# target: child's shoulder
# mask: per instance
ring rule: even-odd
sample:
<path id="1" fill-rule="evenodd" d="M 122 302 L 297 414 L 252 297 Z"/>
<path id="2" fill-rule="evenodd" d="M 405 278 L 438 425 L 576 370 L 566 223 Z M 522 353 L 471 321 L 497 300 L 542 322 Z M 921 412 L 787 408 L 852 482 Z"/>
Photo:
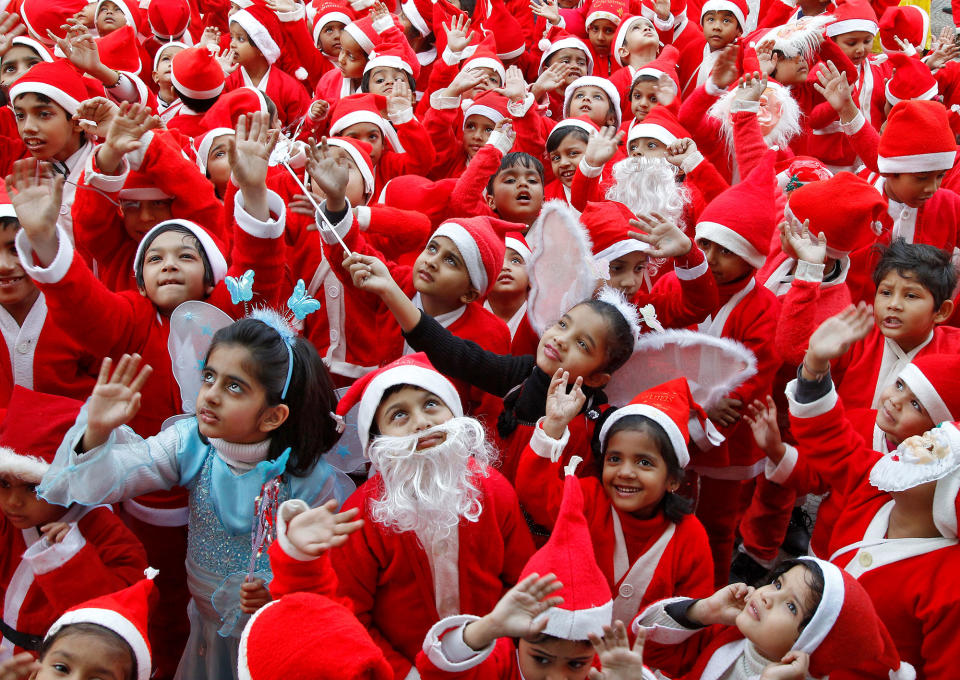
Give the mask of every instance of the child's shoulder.
<path id="1" fill-rule="evenodd" d="M 511 341 L 509 329 L 504 321 L 488 310 L 478 301 L 467 303 L 463 314 L 450 328 L 451 332 L 466 339 L 470 339 L 493 351 L 500 353 L 508 353 Z"/>

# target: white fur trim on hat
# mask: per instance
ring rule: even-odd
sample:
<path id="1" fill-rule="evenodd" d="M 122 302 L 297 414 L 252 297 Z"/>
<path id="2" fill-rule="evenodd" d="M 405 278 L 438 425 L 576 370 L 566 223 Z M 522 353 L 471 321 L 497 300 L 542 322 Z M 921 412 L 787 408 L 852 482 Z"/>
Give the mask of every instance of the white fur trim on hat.
<path id="1" fill-rule="evenodd" d="M 742 30 L 746 30 L 746 18 L 743 14 L 741 8 L 729 0 L 709 0 L 702 5 L 700 20 L 701 24 L 706 13 L 712 11 L 730 11 L 737 19 Z"/>
<path id="2" fill-rule="evenodd" d="M 651 19 L 642 15 L 634 15 L 621 22 L 617 32 L 611 53 L 618 64 L 622 66 L 624 65 L 619 54 L 619 50 L 624 47 L 627 34 L 633 25 L 638 21 L 643 21 L 649 24 L 656 30 L 656 27 Z M 646 5 L 642 8 L 646 9 Z"/>
<path id="3" fill-rule="evenodd" d="M 548 136 L 548 140 L 559 130 L 565 127 L 574 127 L 583 130 L 589 135 L 597 134 L 598 130 L 597 127 L 577 118 L 570 118 L 559 121 Z"/>
<path id="4" fill-rule="evenodd" d="M 134 653 L 137 667 L 137 680 L 148 680 L 150 676 L 152 667 L 149 646 L 141 633 L 135 625 L 117 611 L 103 608 L 90 607 L 69 611 L 58 618 L 48 631 L 46 637 L 48 639 L 57 633 L 60 629 L 70 625 L 82 623 L 93 623 L 104 627 L 114 632 L 129 644 Z"/>
<path id="5" fill-rule="evenodd" d="M 925 408 L 934 423 L 951 422 L 958 419 L 949 410 L 942 398 L 928 379 L 914 364 L 910 362 L 900 373 L 898 377 L 904 381 Z"/>
<path id="6" fill-rule="evenodd" d="M 431 31 L 425 20 L 420 13 L 413 0 L 409 0 L 401 4 L 401 10 L 410 22 L 413 27 L 419 32 L 422 37 L 426 37 L 430 35 Z"/>
<path id="7" fill-rule="evenodd" d="M 187 87 L 180 82 L 176 76 L 175 70 L 171 68 L 170 74 L 172 83 L 177 90 L 182 94 L 193 99 L 211 99 L 218 96 L 224 90 L 225 81 L 221 81 L 218 85 L 213 88 L 206 90 L 196 90 Z"/>
<path id="8" fill-rule="evenodd" d="M 370 428 L 385 391 L 391 387 L 403 384 L 415 386 L 431 392 L 441 399 L 455 417 L 463 417 L 463 410 L 459 395 L 452 383 L 437 371 L 421 366 L 410 364 L 405 364 L 385 370 L 373 377 L 363 392 L 358 408 L 357 419 L 357 429 L 364 452 L 369 447 Z"/>
<path id="9" fill-rule="evenodd" d="M 621 114 L 620 103 L 621 95 L 611 81 L 605 78 L 593 76 L 582 76 L 574 81 L 565 89 L 564 96 L 563 115 L 570 118 L 570 105 L 573 95 L 578 88 L 589 86 L 598 87 L 604 91 L 610 100 L 614 112 L 616 117 L 616 127 L 620 126 L 622 118 Z"/>
<path id="10" fill-rule="evenodd" d="M 603 11 L 594 11 L 589 14 L 586 19 L 583 26 L 588 27 L 594 22 L 601 19 L 606 19 L 617 25 L 620 23 L 620 17 L 617 17 L 614 13 Z"/>
<path id="11" fill-rule="evenodd" d="M 577 641 L 586 640 L 591 633 L 602 636 L 603 627 L 611 624 L 613 613 L 613 604 L 611 599 L 605 603 L 592 608 L 577 610 L 564 609 L 560 607 L 553 607 L 539 615 L 534 622 L 543 617 L 547 617 L 547 623 L 543 633 L 560 639 Z"/>
<path id="12" fill-rule="evenodd" d="M 388 141 L 392 149 L 398 153 L 404 153 L 405 151 L 391 123 L 378 114 L 372 111 L 362 110 L 356 110 L 338 119 L 330 128 L 330 134 L 335 135 L 339 135 L 342 131 L 351 126 L 358 123 L 369 123 L 377 126 Z"/>
<path id="13" fill-rule="evenodd" d="M 122 201 L 137 201 L 168 200 L 175 198 L 167 194 L 158 187 L 134 187 L 136 188 L 121 189 L 117 197 Z"/>
<path id="14" fill-rule="evenodd" d="M 846 19 L 828 25 L 825 32 L 827 37 L 834 37 L 846 33 L 861 31 L 876 35 L 879 30 L 878 24 L 868 19 Z"/>
<path id="15" fill-rule="evenodd" d="M 363 74 L 365 74 L 379 67 L 389 67 L 402 70 L 413 76 L 413 69 L 407 62 L 398 56 L 394 55 L 379 55 L 373 56 L 373 53 L 364 68 Z"/>
<path id="16" fill-rule="evenodd" d="M 701 222 L 696 224 L 695 233 L 696 239 L 705 238 L 720 245 L 746 260 L 754 269 L 761 269 L 767 258 L 761 253 L 745 238 L 727 226 L 712 222 Z"/>
<path id="17" fill-rule="evenodd" d="M 483 116 L 489 119 L 495 124 L 499 123 L 505 118 L 503 114 L 491 107 L 483 105 L 472 104 L 466 111 L 463 117 L 464 119 L 463 124 L 465 129 L 467 119 L 473 115 L 478 115 Z"/>
<path id="18" fill-rule="evenodd" d="M 207 175 L 207 166 L 209 153 L 215 141 L 219 138 L 225 136 L 232 136 L 236 133 L 233 129 L 224 127 L 219 127 L 210 130 L 206 133 L 197 149 L 196 161 L 201 173 Z"/>
<path id="19" fill-rule="evenodd" d="M 443 236 L 449 238 L 457 248 L 464 261 L 471 283 L 475 289 L 482 293 L 486 291 L 489 283 L 478 245 L 473 237 L 466 228 L 455 222 L 445 222 L 438 227 L 431 237 Z"/>
<path id="20" fill-rule="evenodd" d="M 248 643 L 251 631 L 258 617 L 266 611 L 271 606 L 278 603 L 282 600 L 279 598 L 264 605 L 253 614 L 245 625 L 240 638 L 238 652 L 238 680 L 253 680 L 249 667 L 248 660 Z"/>
<path id="21" fill-rule="evenodd" d="M 148 241 L 152 242 L 154 233 L 161 229 L 172 225 L 186 228 L 196 237 L 203 249 L 210 264 L 214 282 L 219 283 L 226 275 L 228 268 L 227 263 L 223 254 L 208 232 L 194 222 L 183 219 L 171 219 L 159 223 L 152 228 L 142 237 L 138 246 L 134 262 L 134 272 L 136 277 L 142 270 L 142 263 L 145 253 L 145 245 Z"/>
<path id="22" fill-rule="evenodd" d="M 55 59 L 45 45 L 41 42 L 29 36 L 17 36 L 12 39 L 11 44 L 24 46 L 35 51 L 42 61 L 52 63 Z"/>
<path id="23" fill-rule="evenodd" d="M 163 44 L 157 51 L 154 56 L 153 63 L 153 71 L 157 70 L 159 62 L 164 52 L 171 47 L 179 47 L 186 50 L 189 46 L 182 42 L 176 41 L 172 41 Z M 171 70 L 171 77 L 172 75 L 172 68 Z"/>
<path id="24" fill-rule="evenodd" d="M 351 22 L 346 25 L 344 29 L 358 44 L 368 56 L 374 49 L 374 44 L 366 34 L 359 28 L 355 22 Z"/>
<path id="25" fill-rule="evenodd" d="M 509 236 L 505 238 L 505 247 L 513 250 L 519 254 L 524 259 L 525 263 L 529 262 L 532 257 L 532 252 L 527 245 L 517 239 Z"/>
<path id="26" fill-rule="evenodd" d="M 937 152 L 891 157 L 878 156 L 877 165 L 879 173 L 906 173 L 929 172 L 939 170 L 947 170 L 953 167 L 956 155 L 956 151 Z"/>
<path id="27" fill-rule="evenodd" d="M 44 95 L 56 103 L 64 109 L 71 115 L 75 114 L 79 108 L 80 102 L 72 97 L 62 90 L 50 84 L 41 82 L 28 82 L 26 79 L 22 78 L 10 86 L 9 95 L 10 102 L 14 102 L 19 96 L 30 93 Z"/>
<path id="28" fill-rule="evenodd" d="M 522 55 L 526 50 L 526 45 L 522 42 L 518 47 L 513 50 L 506 52 L 497 52 L 497 56 L 502 60 L 507 60 L 516 58 Z"/>
<path id="29" fill-rule="evenodd" d="M 325 26 L 329 23 L 336 21 L 344 24 L 344 26 L 348 25 L 353 21 L 345 12 L 333 11 L 325 14 L 317 18 L 313 31 L 313 40 L 315 45 L 319 45 L 319 40 L 320 34 Z"/>
<path id="30" fill-rule="evenodd" d="M 350 155 L 362 176 L 364 181 L 364 194 L 368 198 L 373 194 L 375 182 L 374 176 L 369 166 L 356 147 L 349 143 L 339 139 L 328 139 L 328 144 L 342 149 Z"/>
<path id="31" fill-rule="evenodd" d="M 635 239 L 624 239 L 614 243 L 605 249 L 595 254 L 595 259 L 610 262 L 633 252 L 646 252 L 651 249 L 647 244 Z"/>
<path id="32" fill-rule="evenodd" d="M 911 98 L 911 100 L 930 100 L 935 98 L 938 93 L 938 83 L 935 81 L 930 89 L 923 93 Z M 885 92 L 886 100 L 893 106 L 903 100 L 892 94 L 890 87 L 892 79 L 887 81 L 885 88 Z"/>
<path id="33" fill-rule="evenodd" d="M 593 58 L 587 46 L 581 39 L 572 36 L 555 41 L 550 44 L 549 48 L 544 51 L 541 57 L 538 71 L 538 75 L 542 74 L 545 62 L 550 56 L 563 49 L 567 48 L 580 50 L 586 55 L 587 61 L 587 75 L 592 74 L 594 65 Z"/>
<path id="34" fill-rule="evenodd" d="M 270 64 L 274 63 L 279 59 L 281 51 L 275 39 L 263 24 L 258 21 L 248 10 L 242 9 L 230 16 L 230 22 L 238 23 L 248 35 L 251 40 Z"/>
<path id="35" fill-rule="evenodd" d="M 687 442 L 684 438 L 680 429 L 670 416 L 652 406 L 647 404 L 629 404 L 616 410 L 604 423 L 601 429 L 599 437 L 602 447 L 610 429 L 618 420 L 631 415 L 636 415 L 648 417 L 662 427 L 668 436 L 679 464 L 682 468 L 686 467 L 690 460 Z"/>
<path id="36" fill-rule="evenodd" d="M 19 454 L 7 447 L 0 447 L 0 475 L 8 475 L 25 482 L 39 483 L 51 465 L 39 457 Z"/>
<path id="37" fill-rule="evenodd" d="M 626 142 L 628 146 L 631 141 L 640 138 L 651 138 L 663 143 L 666 147 L 677 141 L 677 138 L 665 128 L 659 125 L 646 123 L 633 124 L 629 130 Z"/>
<path id="38" fill-rule="evenodd" d="M 811 619 L 794 644 L 793 649 L 812 655 L 830 632 L 842 609 L 845 596 L 845 590 L 842 572 L 838 567 L 826 561 L 804 556 L 798 559 L 817 564 L 820 568 L 824 578 L 824 587 L 820 601 Z"/>
<path id="39" fill-rule="evenodd" d="M 505 69 L 500 61 L 489 57 L 479 57 L 470 59 L 463 65 L 463 70 L 478 68 L 488 68 L 497 73 L 501 81 L 501 86 L 505 81 Z"/>

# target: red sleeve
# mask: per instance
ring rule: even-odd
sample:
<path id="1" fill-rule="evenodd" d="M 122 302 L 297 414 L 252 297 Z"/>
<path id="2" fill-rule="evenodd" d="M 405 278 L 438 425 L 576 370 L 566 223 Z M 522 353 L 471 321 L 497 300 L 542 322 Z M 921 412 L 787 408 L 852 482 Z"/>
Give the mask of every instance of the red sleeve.
<path id="1" fill-rule="evenodd" d="M 338 581 L 336 573 L 332 567 L 328 551 L 313 560 L 302 561 L 288 555 L 283 549 L 279 541 L 274 541 L 269 549 L 270 564 L 273 577 L 269 589 L 274 600 L 292 592 L 310 592 L 334 599 L 348 607 L 352 606 L 348 600 L 337 596 Z"/>
<path id="2" fill-rule="evenodd" d="M 431 138 L 435 151 L 435 157 L 432 169 L 442 172 L 455 164 L 457 157 L 464 154 L 461 132 L 457 127 L 459 108 L 445 109 L 437 109 L 429 105 L 423 118 L 423 125 L 427 135 Z"/>
<path id="3" fill-rule="evenodd" d="M 879 172 L 877 165 L 878 160 L 880 135 L 873 125 L 865 121 L 860 130 L 853 134 L 847 136 L 855 152 L 867 169 L 873 172 Z"/>
<path id="4" fill-rule="evenodd" d="M 292 62 L 302 66 L 307 72 L 307 78 L 308 88 L 312 91 L 316 86 L 323 74 L 332 68 L 332 64 L 316 46 L 305 19 L 283 22 L 281 25 L 284 31 L 285 45 L 291 52 L 289 56 Z"/>
<path id="5" fill-rule="evenodd" d="M 558 475 L 558 464 L 537 454 L 528 442 L 520 455 L 515 482 L 517 494 L 524 509 L 536 523 L 551 530 L 558 515 L 563 493 L 564 483 Z"/>
<path id="6" fill-rule="evenodd" d="M 425 174 L 434 166 L 436 159 L 436 154 L 433 141 L 422 123 L 414 117 L 409 121 L 395 126 L 399 141 L 404 149 L 402 153 L 391 151 L 386 152 L 380 160 L 377 172 L 384 181 L 399 175 L 410 174 Z"/>
<path id="7" fill-rule="evenodd" d="M 729 183 L 722 177 L 713 164 L 708 159 L 704 158 L 692 171 L 685 176 L 685 182 L 689 182 L 696 186 L 700 191 L 706 203 L 710 202 L 729 187 Z"/>
<path id="8" fill-rule="evenodd" d="M 757 360 L 757 373 L 729 395 L 740 400 L 745 406 L 770 393 L 773 378 L 781 363 L 776 354 L 774 343 L 778 313 L 778 303 L 774 295 L 758 284 L 753 293 L 754 301 L 744 312 L 731 336 L 753 352 Z"/>
<path id="9" fill-rule="evenodd" d="M 778 318 L 775 343 L 778 354 L 785 363 L 798 366 L 802 361 L 810 337 L 823 320 L 834 313 L 839 313 L 851 303 L 849 291 L 844 284 L 840 284 L 841 290 L 829 296 L 830 311 L 824 310 L 823 290 L 820 283 L 795 278 L 787 294 L 781 298 L 781 310 Z"/>
<path id="10" fill-rule="evenodd" d="M 719 295 L 716 282 L 705 262 L 703 253 L 695 244 L 686 258 L 676 258 L 674 272 L 663 277 L 656 283 L 650 294 L 636 301 L 638 307 L 652 302 L 660 324 L 666 328 L 682 328 L 702 321 L 719 307 Z"/>
<path id="11" fill-rule="evenodd" d="M 450 213 L 454 215 L 467 216 L 494 216 L 493 212 L 484 200 L 484 191 L 489 180 L 498 170 L 503 154 L 493 144 L 485 144 L 475 155 L 467 167 L 458 179 L 450 198 Z"/>
<path id="12" fill-rule="evenodd" d="M 381 205 L 370 207 L 370 222 L 366 229 L 367 236 L 373 245 L 392 260 L 398 260 L 405 255 L 419 251 L 423 248 L 431 233 L 431 224 L 429 218 L 421 212 L 395 208 Z"/>
<path id="13" fill-rule="evenodd" d="M 708 110 L 718 100 L 708 93 L 704 86 L 699 86 L 688 96 L 683 99 L 678 116 L 678 120 L 683 127 L 689 131 L 696 142 L 704 151 L 718 144 L 719 122 L 708 118 Z"/>
<path id="14" fill-rule="evenodd" d="M 578 163 L 572 182 L 571 180 L 570 194 L 571 196 L 570 203 L 575 209 L 582 212 L 586 207 L 587 202 L 590 202 L 603 200 L 603 190 L 601 187 L 602 173 L 591 177 L 584 175 Z"/>
<path id="15" fill-rule="evenodd" d="M 123 226 L 121 216 L 116 204 L 118 192 L 108 193 L 86 184 L 86 170 L 81 177 L 72 208 L 74 238 L 78 251 L 89 261 L 96 260 L 100 266 L 111 271 L 123 269 L 129 272 L 138 246 L 129 236 Z M 130 277 L 131 288 L 133 281 L 131 272 Z"/>
<path id="16" fill-rule="evenodd" d="M 757 166 L 769 148 L 766 144 L 759 126 L 756 113 L 747 111 L 738 111 L 731 114 L 733 125 L 735 154 L 740 178 L 746 178 L 752 169 Z"/>

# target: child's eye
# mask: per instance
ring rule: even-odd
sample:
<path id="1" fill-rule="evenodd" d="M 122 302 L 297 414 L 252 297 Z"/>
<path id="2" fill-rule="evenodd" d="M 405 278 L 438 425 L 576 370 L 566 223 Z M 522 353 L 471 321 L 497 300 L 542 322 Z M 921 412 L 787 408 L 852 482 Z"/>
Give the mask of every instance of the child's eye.
<path id="1" fill-rule="evenodd" d="M 921 413 L 923 412 L 923 408 L 921 404 L 917 401 L 915 400 L 911 400 L 911 406 L 917 411 Z"/>
<path id="2" fill-rule="evenodd" d="M 157 262 L 161 260 L 161 258 L 157 255 L 152 255 L 147 258 L 148 263 L 149 262 Z"/>
<path id="3" fill-rule="evenodd" d="M 577 344 L 581 349 L 586 350 L 587 350 L 587 345 L 584 340 L 579 340 L 578 339 Z"/>
<path id="4" fill-rule="evenodd" d="M 568 667 L 574 670 L 576 670 L 582 668 L 585 664 L 585 662 L 581 661 L 572 661 L 568 663 Z"/>
<path id="5" fill-rule="evenodd" d="M 606 459 L 606 462 L 610 464 L 618 464 L 620 461 L 620 457 L 614 454 L 609 454 Z"/>
<path id="6" fill-rule="evenodd" d="M 795 616 L 798 614 L 798 610 L 797 606 L 793 603 L 788 601 L 787 606 L 788 610 Z"/>
<path id="7" fill-rule="evenodd" d="M 214 382 L 214 378 L 213 374 L 209 371 L 204 370 L 201 375 L 201 378 L 204 383 L 211 384 Z"/>
<path id="8" fill-rule="evenodd" d="M 393 421 L 397 421 L 402 419 L 406 417 L 407 413 L 402 410 L 397 410 L 389 417 Z"/>
<path id="9" fill-rule="evenodd" d="M 10 487 L 10 483 L 3 479 L 0 479 L 0 489 L 9 489 Z"/>
<path id="10" fill-rule="evenodd" d="M 534 655 L 533 658 L 536 663 L 540 665 L 547 665 L 550 663 L 550 659 L 538 655 Z"/>
<path id="11" fill-rule="evenodd" d="M 457 263 L 455 259 L 451 257 L 448 257 L 444 258 L 445 265 L 446 264 L 452 267 L 456 267 Z"/>
<path id="12" fill-rule="evenodd" d="M 235 382 L 231 382 L 228 386 L 227 390 L 238 394 L 242 393 L 243 389 L 239 383 Z"/>
<path id="13" fill-rule="evenodd" d="M 778 590 L 782 589 L 781 588 L 781 582 L 778 576 L 773 582 L 774 587 Z"/>
<path id="14" fill-rule="evenodd" d="M 566 322 L 564 320 L 560 320 L 557 324 L 560 328 L 566 328 L 567 326 Z"/>

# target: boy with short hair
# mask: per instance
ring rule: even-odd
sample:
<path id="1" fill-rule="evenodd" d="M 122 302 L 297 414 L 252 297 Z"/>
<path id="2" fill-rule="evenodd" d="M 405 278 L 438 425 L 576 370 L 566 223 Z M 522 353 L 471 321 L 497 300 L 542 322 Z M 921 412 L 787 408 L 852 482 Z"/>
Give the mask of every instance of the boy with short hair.
<path id="1" fill-rule="evenodd" d="M 749 9 L 746 0 L 709 0 L 702 5 L 700 17 L 701 32 L 695 31 L 691 25 L 680 35 L 674 43 L 680 53 L 678 64 L 682 97 L 687 97 L 694 89 L 707 83 L 710 72 L 717 59 L 726 47 L 732 44 L 739 44 L 739 38 L 743 33 Z"/>

